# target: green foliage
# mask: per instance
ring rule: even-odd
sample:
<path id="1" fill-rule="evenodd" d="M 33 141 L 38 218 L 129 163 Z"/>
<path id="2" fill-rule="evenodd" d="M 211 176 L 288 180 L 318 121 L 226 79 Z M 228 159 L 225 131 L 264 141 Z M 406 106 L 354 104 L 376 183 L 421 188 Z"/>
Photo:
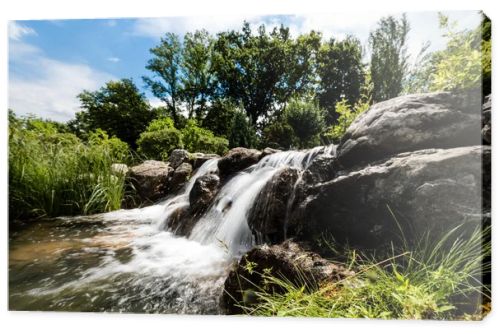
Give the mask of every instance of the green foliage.
<path id="1" fill-rule="evenodd" d="M 351 36 L 339 42 L 332 38 L 321 46 L 318 54 L 317 69 L 320 81 L 318 96 L 320 106 L 328 111 L 327 120 L 329 124 L 335 123 L 338 114 L 334 112 L 336 103 L 343 99 L 352 104 L 356 102 L 359 97 L 365 80 L 364 75 L 364 66 L 362 62 L 362 49 L 360 41 Z"/>
<path id="2" fill-rule="evenodd" d="M 399 95 L 403 88 L 403 80 L 407 74 L 408 66 L 408 59 L 406 47 L 408 33 L 410 28 L 405 15 L 404 14 L 400 20 L 398 20 L 392 16 L 381 19 L 376 30 L 370 33 L 369 40 L 369 44 L 372 51 L 370 69 L 373 85 L 373 98 L 374 102 L 378 102 L 390 99 Z"/>
<path id="3" fill-rule="evenodd" d="M 242 104 L 252 125 L 257 123 L 260 118 L 266 116 L 279 105 L 283 105 L 293 93 L 302 93 L 309 88 L 313 81 L 314 56 L 320 44 L 320 35 L 314 32 L 301 36 L 296 39 L 291 38 L 289 29 L 282 26 L 273 29 L 270 33 L 266 32 L 264 26 L 259 27 L 256 34 L 253 34 L 249 24 L 245 23 L 241 31 L 232 31 L 220 33 L 214 45 L 213 64 L 219 87 L 220 94 Z"/>
<path id="4" fill-rule="evenodd" d="M 483 262 L 491 253 L 491 243 L 483 243 L 484 237 L 490 232 L 477 228 L 472 235 L 462 236 L 458 228 L 449 232 L 438 241 L 432 242 L 427 238 L 412 251 L 407 250 L 380 261 L 350 250 L 346 264 L 356 272 L 354 276 L 335 282 L 327 282 L 314 291 L 292 283 L 285 278 L 275 277 L 264 274 L 266 280 L 280 288 L 284 293 L 272 293 L 260 288 L 256 293 L 257 303 L 252 306 L 241 306 L 248 314 L 262 316 L 336 317 L 355 318 L 407 319 L 449 319 L 482 318 L 481 302 L 484 296 L 490 295 L 489 289 L 482 285 L 481 276 L 492 269 Z"/>
<path id="5" fill-rule="evenodd" d="M 357 116 L 369 109 L 369 103 L 361 100 L 357 102 L 353 107 L 344 99 L 340 100 L 342 101 L 337 102 L 335 110 L 338 115 L 336 123 L 330 127 L 328 131 L 323 136 L 333 143 L 338 143 L 350 125 L 355 120 Z"/>
<path id="6" fill-rule="evenodd" d="M 230 148 L 239 147 L 246 147 L 248 148 L 255 147 L 257 141 L 255 128 L 251 124 L 247 117 L 243 112 L 239 111 L 235 111 L 232 118 L 231 123 L 230 131 L 228 136 Z"/>
<path id="7" fill-rule="evenodd" d="M 86 214 L 114 210 L 120 207 L 124 189 L 124 175 L 113 175 L 111 168 L 112 163 L 127 162 L 128 156 L 128 145 L 115 137 L 110 137 L 101 130 L 91 133 L 89 142 L 85 144 L 73 134 L 62 132 L 54 123 L 32 118 L 18 118 L 12 112 L 9 116 L 9 220 L 47 216 Z"/>
<path id="8" fill-rule="evenodd" d="M 137 143 L 139 153 L 150 159 L 161 160 L 166 160 L 168 156 L 174 149 L 183 147 L 182 134 L 179 130 L 174 127 L 173 119 L 166 117 L 158 119 L 153 120 L 148 126 L 145 132 L 141 133 Z"/>
<path id="9" fill-rule="evenodd" d="M 444 30 L 444 36 L 447 40 L 446 49 L 427 54 L 423 57 L 418 68 L 413 75 L 412 79 L 406 91 L 410 93 L 417 92 L 444 91 L 461 90 L 475 88 L 479 89 L 480 85 L 483 84 L 483 90 L 486 95 L 491 91 L 491 23 L 487 17 L 483 16 L 483 21 L 476 29 L 468 30 L 457 30 L 457 22 L 450 22 L 447 16 L 439 14 L 440 27 Z"/>
<path id="10" fill-rule="evenodd" d="M 434 56 L 434 61 L 433 72 L 431 76 L 432 82 L 429 89 L 433 91 L 463 89 L 477 87 L 480 82 L 482 73 L 482 57 L 480 44 L 476 42 L 480 30 L 461 32 L 454 30 L 447 17 L 440 15 L 440 25 L 442 29 L 446 29 L 445 35 L 448 40 L 446 49 L 441 52 L 437 52 Z"/>
<path id="11" fill-rule="evenodd" d="M 105 86 L 94 92 L 84 91 L 78 96 L 80 100 L 82 111 L 76 114 L 76 118 L 69 123 L 70 128 L 83 139 L 87 139 L 88 133 L 97 129 L 102 129 L 111 135 L 119 138 L 134 148 L 139 135 L 146 127 L 149 122 L 156 117 L 154 112 L 147 102 L 143 94 L 141 94 L 131 79 L 124 79 L 119 81 L 109 81 Z"/>
<path id="12" fill-rule="evenodd" d="M 263 133 L 263 146 L 269 147 L 277 149 L 286 150 L 290 149 L 296 145 L 297 139 L 294 132 L 293 128 L 289 124 L 285 122 L 280 120 L 276 120 L 264 128 Z"/>
<path id="13" fill-rule="evenodd" d="M 208 99 L 213 95 L 215 87 L 215 77 L 213 71 L 211 71 L 211 60 L 213 44 L 213 39 L 205 29 L 194 33 L 188 33 L 184 36 L 182 64 L 182 74 L 183 72 L 181 93 L 183 100 L 187 104 L 188 112 L 188 117 L 191 118 L 196 115 L 197 120 L 202 120 L 206 110 Z"/>
<path id="14" fill-rule="evenodd" d="M 143 79 L 146 84 L 151 90 L 154 95 L 161 100 L 166 103 L 168 109 L 176 125 L 179 126 L 178 119 L 178 106 L 181 101 L 181 79 L 182 53 L 181 44 L 178 36 L 172 33 L 167 33 L 158 46 L 149 50 L 153 56 L 148 62 L 146 68 L 153 73 L 153 77 L 144 76 Z"/>
<path id="15" fill-rule="evenodd" d="M 191 119 L 192 120 L 188 120 L 186 126 L 182 130 L 182 140 L 184 144 L 184 148 L 191 152 L 214 153 L 222 155 L 228 150 L 228 143 L 227 139 L 219 137 L 214 136 L 210 130 L 205 129 L 198 126 L 196 121 Z"/>
<path id="16" fill-rule="evenodd" d="M 232 123 L 236 112 L 240 111 L 240 107 L 231 101 L 227 99 L 216 99 L 208 109 L 207 113 L 202 122 L 202 126 L 207 129 L 213 132 L 216 136 L 220 136 L 228 138 L 232 127 Z"/>
<path id="17" fill-rule="evenodd" d="M 295 137 L 297 138 L 297 145 L 301 148 L 305 148 L 320 145 L 320 135 L 323 131 L 325 126 L 325 111 L 319 107 L 318 103 L 311 101 L 303 101 L 296 99 L 292 99 L 285 109 L 284 116 L 285 122 L 293 129 Z"/>

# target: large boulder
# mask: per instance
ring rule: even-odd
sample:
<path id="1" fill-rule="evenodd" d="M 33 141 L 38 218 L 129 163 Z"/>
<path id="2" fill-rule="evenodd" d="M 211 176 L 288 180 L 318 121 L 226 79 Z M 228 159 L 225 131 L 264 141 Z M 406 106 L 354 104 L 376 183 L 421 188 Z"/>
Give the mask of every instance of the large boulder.
<path id="1" fill-rule="evenodd" d="M 479 94 L 475 92 L 456 94 L 443 92 L 436 93 L 408 95 L 399 97 L 373 105 L 370 109 L 358 117 L 350 126 L 341 140 L 338 150 L 338 162 L 340 168 L 345 169 L 356 165 L 361 166 L 400 153 L 429 148 L 446 148 L 475 145 L 481 145 L 481 103 Z"/>
<path id="2" fill-rule="evenodd" d="M 218 162 L 219 173 L 222 179 L 227 178 L 240 171 L 258 162 L 262 157 L 262 155 L 260 151 L 254 149 L 250 149 L 241 147 L 237 147 L 230 150 L 225 156 L 221 158 Z"/>
<path id="3" fill-rule="evenodd" d="M 216 195 L 219 188 L 220 178 L 215 174 L 207 174 L 197 178 L 194 183 L 189 195 L 190 208 L 193 215 L 199 215 L 206 211 L 214 199 Z"/>
<path id="4" fill-rule="evenodd" d="M 470 232 L 481 224 L 482 158 L 489 156 L 489 147 L 472 146 L 447 149 L 430 149 L 400 154 L 380 163 L 357 170 L 344 172 L 333 180 L 312 185 L 306 190 L 307 196 L 293 213 L 291 226 L 300 231 L 301 237 L 312 241 L 321 234 L 331 235 L 339 242 L 362 248 L 378 248 L 387 243 L 401 244 L 403 232 L 407 240 L 418 240 L 423 233 L 430 233 L 431 237 L 437 237 L 462 223 L 466 231 Z"/>
<path id="5" fill-rule="evenodd" d="M 191 164 L 187 163 L 181 163 L 175 170 L 172 174 L 171 178 L 169 180 L 168 185 L 168 189 L 169 193 L 175 193 L 179 191 L 186 183 L 189 179 L 193 170 Z"/>
<path id="6" fill-rule="evenodd" d="M 248 224 L 259 244 L 265 242 L 277 243 L 285 240 L 286 226 L 286 222 L 288 218 L 288 213 L 290 209 L 290 204 L 293 199 L 293 192 L 300 173 L 298 169 L 287 167 L 277 172 L 267 183 L 262 189 L 256 199 L 248 216 Z"/>
<path id="7" fill-rule="evenodd" d="M 178 168 L 182 163 L 188 162 L 189 158 L 189 152 L 183 149 L 176 149 L 171 152 L 171 153 L 168 159 L 168 161 L 174 170 Z"/>
<path id="8" fill-rule="evenodd" d="M 154 202 L 160 199 L 166 195 L 166 185 L 173 172 L 173 168 L 167 163 L 159 161 L 147 160 L 141 164 L 130 168 L 128 172 L 127 179 L 133 186 L 142 201 L 146 203 Z"/>
<path id="9" fill-rule="evenodd" d="M 297 243 L 290 241 L 286 241 L 281 244 L 271 246 L 265 245 L 254 248 L 241 258 L 239 262 L 228 275 L 224 285 L 224 290 L 221 300 L 222 309 L 228 314 L 240 314 L 244 311 L 237 305 L 248 305 L 259 302 L 254 292 L 260 289 L 269 292 L 280 293 L 284 292 L 281 287 L 266 280 L 265 275 L 286 279 L 293 284 L 304 286 L 312 292 L 325 282 L 337 282 L 355 274 L 341 265 L 335 264 L 324 259 L 315 253 L 307 251 Z"/>

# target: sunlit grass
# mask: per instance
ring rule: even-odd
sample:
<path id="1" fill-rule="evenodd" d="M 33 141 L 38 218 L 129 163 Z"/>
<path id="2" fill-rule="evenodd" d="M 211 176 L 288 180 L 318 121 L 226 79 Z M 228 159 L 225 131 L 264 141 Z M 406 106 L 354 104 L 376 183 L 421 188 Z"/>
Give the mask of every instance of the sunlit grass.
<path id="1" fill-rule="evenodd" d="M 489 310 L 490 289 L 482 283 L 483 274 L 491 272 L 486 260 L 491 252 L 491 243 L 483 241 L 490 230 L 478 228 L 469 236 L 462 235 L 458 226 L 437 241 L 433 243 L 430 238 L 426 238 L 413 249 L 400 252 L 393 251 L 393 255 L 383 260 L 378 260 L 351 250 L 345 265 L 356 271 L 355 275 L 338 282 L 325 282 L 314 292 L 302 285 L 298 286 L 286 278 L 264 275 L 267 282 L 280 288 L 273 291 L 284 291 L 284 293 L 271 293 L 262 289 L 256 289 L 257 303 L 249 306 L 240 305 L 247 314 L 263 316 L 336 317 L 354 318 L 409 319 L 481 319 Z"/>

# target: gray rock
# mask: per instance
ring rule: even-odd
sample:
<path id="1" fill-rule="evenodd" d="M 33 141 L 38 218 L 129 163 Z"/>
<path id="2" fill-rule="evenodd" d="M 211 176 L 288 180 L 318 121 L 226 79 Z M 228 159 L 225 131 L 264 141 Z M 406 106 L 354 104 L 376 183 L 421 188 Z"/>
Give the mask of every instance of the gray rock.
<path id="1" fill-rule="evenodd" d="M 222 179 L 228 178 L 233 174 L 242 170 L 258 162 L 262 157 L 262 155 L 260 151 L 253 149 L 239 147 L 232 149 L 223 157 L 218 161 L 219 174 Z"/>
<path id="2" fill-rule="evenodd" d="M 111 170 L 113 174 L 118 175 L 125 175 L 127 174 L 129 169 L 127 165 L 126 164 L 118 163 L 113 163 L 111 166 Z"/>
<path id="3" fill-rule="evenodd" d="M 191 212 L 194 215 L 199 215 L 203 213 L 209 206 L 212 202 L 216 195 L 219 188 L 220 178 L 215 174 L 208 174 L 197 178 L 189 195 L 189 197 Z"/>
<path id="4" fill-rule="evenodd" d="M 216 154 L 210 154 L 200 153 L 196 152 L 198 153 L 192 153 L 190 156 L 190 160 L 192 163 L 193 167 L 195 170 L 202 166 L 208 160 L 220 158 L 220 156 Z"/>
<path id="5" fill-rule="evenodd" d="M 168 192 L 171 193 L 175 193 L 179 191 L 186 183 L 189 179 L 191 175 L 193 169 L 190 163 L 182 163 L 176 168 L 168 182 Z"/>
<path id="6" fill-rule="evenodd" d="M 268 292 L 280 293 L 284 292 L 281 287 L 270 282 L 264 284 L 263 273 L 276 277 L 283 277 L 295 284 L 300 285 L 306 284 L 306 288 L 310 291 L 316 290 L 322 282 L 336 282 L 355 274 L 346 268 L 323 259 L 318 254 L 307 251 L 298 244 L 291 241 L 287 241 L 281 244 L 272 246 L 265 245 L 254 248 L 241 258 L 238 264 L 229 274 L 224 285 L 224 291 L 221 301 L 221 305 L 226 314 L 240 314 L 244 312 L 237 304 L 248 306 L 259 302 L 258 299 L 252 297 L 258 288 Z"/>
<path id="7" fill-rule="evenodd" d="M 169 164 L 164 162 L 151 160 L 146 160 L 142 164 L 130 168 L 127 176 L 128 182 L 130 182 L 143 202 L 155 202 L 166 195 L 166 185 L 170 177 L 173 172 L 173 168 L 169 166 Z"/>
<path id="8" fill-rule="evenodd" d="M 248 224 L 253 233 L 256 237 L 257 243 L 269 242 L 274 243 L 282 242 L 285 238 L 286 221 L 292 198 L 295 185 L 299 177 L 299 170 L 288 167 L 276 173 L 260 192 L 255 201 L 253 206 L 248 215 Z"/>
<path id="9" fill-rule="evenodd" d="M 183 149 L 176 149 L 174 150 L 173 150 L 168 159 L 168 160 L 170 164 L 173 169 L 177 169 L 182 163 L 187 162 L 188 162 L 189 158 L 189 152 Z"/>
<path id="10" fill-rule="evenodd" d="M 306 240 L 313 240 L 321 234 L 331 235 L 338 242 L 361 248 L 378 248 L 390 242 L 402 244 L 400 227 L 408 241 L 415 241 L 424 233 L 428 232 L 431 236 L 437 238 L 460 224 L 464 224 L 463 230 L 468 233 L 481 224 L 482 214 L 481 208 L 483 147 L 479 146 L 448 149 L 432 149 L 400 154 L 376 165 L 349 172 L 345 172 L 331 181 L 310 185 L 306 191 L 307 197 L 292 214 L 292 226 L 297 226 L 298 233 Z M 488 156 L 490 149 L 486 146 L 484 157 Z"/>
<path id="11" fill-rule="evenodd" d="M 481 105 L 476 92 L 457 95 L 450 93 L 435 93 L 410 95 L 399 97 L 373 105 L 369 110 L 359 116 L 351 125 L 341 140 L 338 150 L 338 160 L 340 167 L 344 169 L 377 161 L 399 153 L 429 148 L 446 148 L 481 144 Z"/>

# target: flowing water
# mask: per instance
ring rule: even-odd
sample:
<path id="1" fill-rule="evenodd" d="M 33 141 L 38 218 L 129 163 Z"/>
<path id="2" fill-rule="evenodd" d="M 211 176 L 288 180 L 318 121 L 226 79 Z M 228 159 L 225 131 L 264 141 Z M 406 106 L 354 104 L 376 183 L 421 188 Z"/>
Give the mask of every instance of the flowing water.
<path id="1" fill-rule="evenodd" d="M 121 312 L 218 314 L 219 310 L 218 300 L 223 290 L 224 281 L 232 264 L 256 243 L 247 224 L 247 215 L 260 191 L 276 172 L 287 166 L 305 169 L 317 155 L 335 155 L 335 146 L 313 148 L 307 151 L 295 151 L 279 152 L 265 157 L 258 163 L 237 174 L 222 187 L 211 206 L 195 225 L 189 237 L 177 236 L 166 229 L 164 223 L 169 215 L 177 209 L 189 205 L 189 194 L 197 177 L 217 171 L 217 160 L 208 160 L 197 172 L 179 194 L 155 205 L 140 209 L 120 210 L 104 214 L 78 217 L 65 217 L 26 224 L 9 233 L 9 309 L 14 310 L 102 311 Z"/>

